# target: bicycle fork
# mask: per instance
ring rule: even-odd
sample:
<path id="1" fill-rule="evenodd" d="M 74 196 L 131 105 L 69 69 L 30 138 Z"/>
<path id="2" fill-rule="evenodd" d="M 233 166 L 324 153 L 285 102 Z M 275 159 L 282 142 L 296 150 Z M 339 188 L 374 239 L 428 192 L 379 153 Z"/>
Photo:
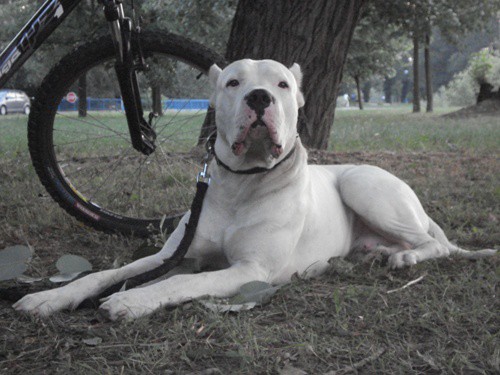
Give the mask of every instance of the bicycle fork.
<path id="1" fill-rule="evenodd" d="M 124 106 L 133 148 L 145 155 L 151 154 L 155 149 L 155 144 L 156 134 L 150 123 L 145 120 L 137 79 L 136 71 L 143 71 L 149 69 L 145 61 L 140 44 L 140 28 L 133 29 L 132 20 L 124 15 L 123 5 L 120 0 L 103 0 L 105 16 L 111 27 L 111 33 L 117 54 L 117 59 L 115 65 L 115 69 L 117 76 Z M 135 50 L 137 58 L 133 55 Z M 153 116 L 149 116 L 151 121 Z"/>

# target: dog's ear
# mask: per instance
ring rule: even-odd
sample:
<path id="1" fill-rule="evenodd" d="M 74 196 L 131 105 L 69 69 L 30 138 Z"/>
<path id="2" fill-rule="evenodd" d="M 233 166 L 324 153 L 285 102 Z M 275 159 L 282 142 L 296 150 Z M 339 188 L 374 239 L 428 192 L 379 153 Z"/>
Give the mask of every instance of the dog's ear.
<path id="1" fill-rule="evenodd" d="M 305 100 L 301 90 L 302 80 L 302 72 L 299 64 L 295 63 L 289 69 L 295 78 L 298 88 L 297 97 L 297 101 L 299 108 L 303 106 L 305 104 Z"/>
<path id="2" fill-rule="evenodd" d="M 299 89 L 301 88 L 302 80 L 303 75 L 299 64 L 295 63 L 288 69 L 292 72 L 292 73 L 294 76 L 297 83 L 297 85 L 299 88 Z"/>
<path id="3" fill-rule="evenodd" d="M 208 75 L 209 77 L 210 83 L 213 89 L 217 88 L 216 87 L 216 84 L 219 76 L 222 71 L 221 67 L 220 69 L 217 64 L 214 64 L 210 67 Z"/>
<path id="4" fill-rule="evenodd" d="M 218 79 L 219 76 L 222 71 L 217 65 L 218 64 L 214 64 L 210 67 L 208 75 L 210 83 L 212 90 L 212 94 L 210 98 L 210 104 L 213 108 L 215 105 L 215 97 L 216 87 Z"/>

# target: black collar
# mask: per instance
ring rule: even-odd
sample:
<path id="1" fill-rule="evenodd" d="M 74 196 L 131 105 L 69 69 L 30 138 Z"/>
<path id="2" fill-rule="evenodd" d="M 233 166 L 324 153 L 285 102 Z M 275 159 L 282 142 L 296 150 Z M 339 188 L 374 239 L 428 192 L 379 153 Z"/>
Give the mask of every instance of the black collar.
<path id="1" fill-rule="evenodd" d="M 222 166 L 222 167 L 230 172 L 237 174 L 246 174 L 244 175 L 263 173 L 271 171 L 278 167 L 281 164 L 292 156 L 296 149 L 296 145 L 294 145 L 294 146 L 286 156 L 279 162 L 272 167 L 271 168 L 259 167 L 255 167 L 250 169 L 242 170 L 234 170 L 225 164 L 219 159 L 215 153 L 215 149 L 214 147 L 212 151 L 218 165 Z"/>

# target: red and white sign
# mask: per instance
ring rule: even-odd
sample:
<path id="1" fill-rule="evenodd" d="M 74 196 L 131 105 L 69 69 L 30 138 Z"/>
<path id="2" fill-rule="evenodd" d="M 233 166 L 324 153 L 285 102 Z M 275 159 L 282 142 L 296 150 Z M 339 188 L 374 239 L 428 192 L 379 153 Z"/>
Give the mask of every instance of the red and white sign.
<path id="1" fill-rule="evenodd" d="M 70 103 L 75 103 L 77 100 L 77 95 L 73 92 L 69 92 L 66 96 L 66 101 Z"/>

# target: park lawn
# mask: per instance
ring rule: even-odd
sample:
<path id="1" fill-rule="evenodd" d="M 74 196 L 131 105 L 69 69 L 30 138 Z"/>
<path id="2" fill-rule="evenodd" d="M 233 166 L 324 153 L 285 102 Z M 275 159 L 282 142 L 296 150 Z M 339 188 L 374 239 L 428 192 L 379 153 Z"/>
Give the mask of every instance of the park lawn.
<path id="1" fill-rule="evenodd" d="M 500 135 L 500 118 L 492 116 L 461 118 L 447 118 L 442 116 L 454 109 L 439 108 L 432 114 L 421 113 L 413 114 L 409 106 L 387 109 L 383 106 L 379 109 L 370 109 L 361 111 L 356 109 L 344 110 L 336 110 L 335 121 L 333 126 L 329 143 L 331 151 L 378 151 L 382 150 L 393 151 L 442 151 L 473 150 L 480 153 L 494 152 L 498 151 Z"/>
<path id="2" fill-rule="evenodd" d="M 320 278 L 305 281 L 298 277 L 278 291 L 269 304 L 241 313 L 217 314 L 207 310 L 198 301 L 163 310 L 131 323 L 112 323 L 102 320 L 94 310 L 63 312 L 45 320 L 18 315 L 6 301 L 0 301 L 0 372 L 7 374 L 34 373 L 115 374 L 218 374 L 332 374 L 336 373 L 401 374 L 491 374 L 500 372 L 498 276 L 500 272 L 499 256 L 479 261 L 469 261 L 457 258 L 434 260 L 403 270 L 389 270 L 383 260 L 364 263 L 351 259 L 333 259 L 330 270 Z M 490 117 L 466 118 L 452 121 L 436 115 L 412 115 L 407 108 L 393 110 L 337 111 L 329 151 L 310 151 L 312 163 L 366 163 L 380 166 L 403 178 L 417 193 L 430 216 L 441 225 L 451 240 L 469 249 L 494 248 L 500 243 L 499 220 L 499 119 Z M 56 274 L 55 262 L 63 254 L 71 253 L 86 257 L 98 271 L 130 261 L 134 252 L 145 243 L 142 239 L 99 233 L 85 227 L 70 218 L 49 198 L 36 178 L 27 153 L 25 116 L 0 118 L 0 248 L 16 244 L 29 244 L 35 251 L 27 273 L 38 278 Z M 420 281 L 404 289 L 399 289 L 415 279 Z M 1 282 L 0 287 L 13 286 L 14 282 Z M 164 199 L 160 190 L 152 199 Z"/>
<path id="3" fill-rule="evenodd" d="M 348 110 L 341 109 L 336 111 L 335 121 L 331 129 L 329 144 L 329 151 L 439 151 L 474 150 L 474 152 L 484 153 L 498 150 L 500 135 L 500 119 L 493 116 L 487 116 L 464 118 L 446 118 L 442 115 L 449 112 L 454 108 L 439 108 L 432 114 L 412 114 L 410 106 L 396 106 L 392 108 L 388 107 L 372 108 L 362 111 L 352 108 Z M 121 145 L 128 141 L 128 130 L 122 114 L 110 112 L 94 113 L 89 115 L 102 121 L 103 129 L 92 127 L 88 130 L 88 136 L 101 136 L 99 143 L 94 142 L 95 147 L 101 146 L 106 149 L 115 142 Z M 10 115 L 0 119 L 0 154 L 23 149 L 26 145 L 26 129 L 27 117 L 22 115 Z M 184 149 L 196 143 L 197 130 L 201 124 L 200 117 L 196 114 L 176 114 L 173 124 L 169 124 L 162 133 L 182 136 L 168 143 L 168 147 L 175 149 Z M 58 131 L 58 137 L 64 141 L 70 141 L 76 128 L 81 132 L 85 122 L 72 113 L 67 115 L 67 121 L 60 119 L 58 128 L 69 131 Z M 169 123 L 173 116 L 167 113 L 165 123 Z M 118 135 L 112 137 L 104 137 L 111 132 Z"/>
<path id="4" fill-rule="evenodd" d="M 79 118 L 76 112 L 62 112 L 57 118 L 56 125 L 54 126 L 55 144 L 81 144 L 86 148 L 100 152 L 108 150 L 113 147 L 129 147 L 129 135 L 126 120 L 123 113 L 113 112 L 89 112 L 87 117 Z M 204 117 L 197 111 L 183 113 L 167 113 L 158 120 L 159 135 L 172 151 L 184 150 L 196 143 L 196 137 Z M 23 115 L 10 115 L 0 118 L 0 154 L 10 152 L 21 151 L 27 147 L 27 127 L 28 117 Z"/>

